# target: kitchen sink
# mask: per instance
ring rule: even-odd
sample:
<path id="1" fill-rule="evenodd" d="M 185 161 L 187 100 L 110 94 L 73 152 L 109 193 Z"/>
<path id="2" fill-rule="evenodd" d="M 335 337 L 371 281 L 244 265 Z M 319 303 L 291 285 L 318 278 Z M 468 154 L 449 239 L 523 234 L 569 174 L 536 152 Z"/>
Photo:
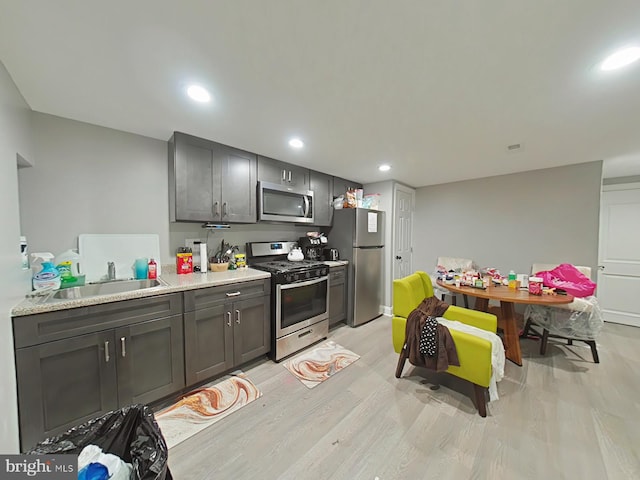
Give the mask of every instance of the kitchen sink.
<path id="1" fill-rule="evenodd" d="M 105 295 L 129 292 L 144 289 L 160 286 L 163 284 L 156 279 L 151 280 L 120 280 L 98 283 L 58 290 L 53 294 L 53 298 L 58 299 L 75 299 L 84 298 L 101 295 Z"/>

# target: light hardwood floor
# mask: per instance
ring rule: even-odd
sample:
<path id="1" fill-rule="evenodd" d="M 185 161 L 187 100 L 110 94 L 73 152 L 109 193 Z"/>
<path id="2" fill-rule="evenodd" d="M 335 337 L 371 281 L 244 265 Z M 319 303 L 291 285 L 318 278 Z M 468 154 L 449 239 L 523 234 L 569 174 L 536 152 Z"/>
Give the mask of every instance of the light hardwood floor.
<path id="1" fill-rule="evenodd" d="M 390 318 L 382 317 L 355 329 L 344 326 L 330 331 L 330 339 L 362 356 L 358 361 L 314 389 L 308 389 L 280 365 L 264 359 L 243 368 L 264 396 L 171 449 L 168 463 L 175 480 L 222 479 L 418 479 L 621 479 L 640 479 L 640 329 L 607 323 L 598 341 L 601 364 L 593 364 L 589 348 L 578 342 L 570 348 L 552 339 L 545 357 L 538 356 L 538 341 L 522 340 L 524 367 L 507 362 L 504 380 L 498 384 L 500 399 L 488 405 L 488 417 L 480 418 L 472 402 L 472 386 L 447 375 L 435 375 L 407 364 L 401 379 L 394 378 L 397 356 L 392 349 Z M 440 381 L 442 388 L 432 391 L 433 383 Z"/>

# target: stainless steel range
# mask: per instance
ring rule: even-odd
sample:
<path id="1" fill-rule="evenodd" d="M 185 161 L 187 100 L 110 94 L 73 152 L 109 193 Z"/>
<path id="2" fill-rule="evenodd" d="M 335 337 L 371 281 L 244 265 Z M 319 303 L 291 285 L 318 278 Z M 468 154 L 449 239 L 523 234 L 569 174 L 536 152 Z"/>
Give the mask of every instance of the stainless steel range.
<path id="1" fill-rule="evenodd" d="M 309 260 L 295 261 L 286 260 L 288 253 L 296 246 L 296 242 L 257 242 L 247 244 L 248 263 L 251 267 L 272 273 L 272 344 L 271 355 L 274 360 L 279 361 L 285 357 L 327 337 L 329 324 L 328 319 L 329 297 L 328 279 L 329 267 L 322 262 Z"/>

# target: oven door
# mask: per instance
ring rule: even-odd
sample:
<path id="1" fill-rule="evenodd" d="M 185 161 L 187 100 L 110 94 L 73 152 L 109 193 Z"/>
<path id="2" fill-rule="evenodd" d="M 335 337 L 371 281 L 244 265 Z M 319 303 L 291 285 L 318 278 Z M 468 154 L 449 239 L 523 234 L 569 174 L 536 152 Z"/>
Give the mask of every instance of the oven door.
<path id="1" fill-rule="evenodd" d="M 328 286 L 328 276 L 307 281 L 288 284 L 276 284 L 275 311 L 276 339 L 328 318 L 329 293 Z"/>

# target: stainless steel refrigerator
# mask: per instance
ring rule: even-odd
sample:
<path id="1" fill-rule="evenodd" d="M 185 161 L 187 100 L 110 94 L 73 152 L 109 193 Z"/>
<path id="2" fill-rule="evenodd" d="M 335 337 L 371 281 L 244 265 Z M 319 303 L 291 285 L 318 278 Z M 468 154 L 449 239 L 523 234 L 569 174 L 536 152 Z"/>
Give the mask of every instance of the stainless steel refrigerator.
<path id="1" fill-rule="evenodd" d="M 380 316 L 383 300 L 383 264 L 384 242 L 384 212 L 376 210 L 358 208 L 356 209 L 338 209 L 334 211 L 333 226 L 329 234 L 328 241 L 329 246 L 339 250 L 340 260 L 349 260 L 347 280 L 347 324 L 353 327 L 358 326 Z"/>

